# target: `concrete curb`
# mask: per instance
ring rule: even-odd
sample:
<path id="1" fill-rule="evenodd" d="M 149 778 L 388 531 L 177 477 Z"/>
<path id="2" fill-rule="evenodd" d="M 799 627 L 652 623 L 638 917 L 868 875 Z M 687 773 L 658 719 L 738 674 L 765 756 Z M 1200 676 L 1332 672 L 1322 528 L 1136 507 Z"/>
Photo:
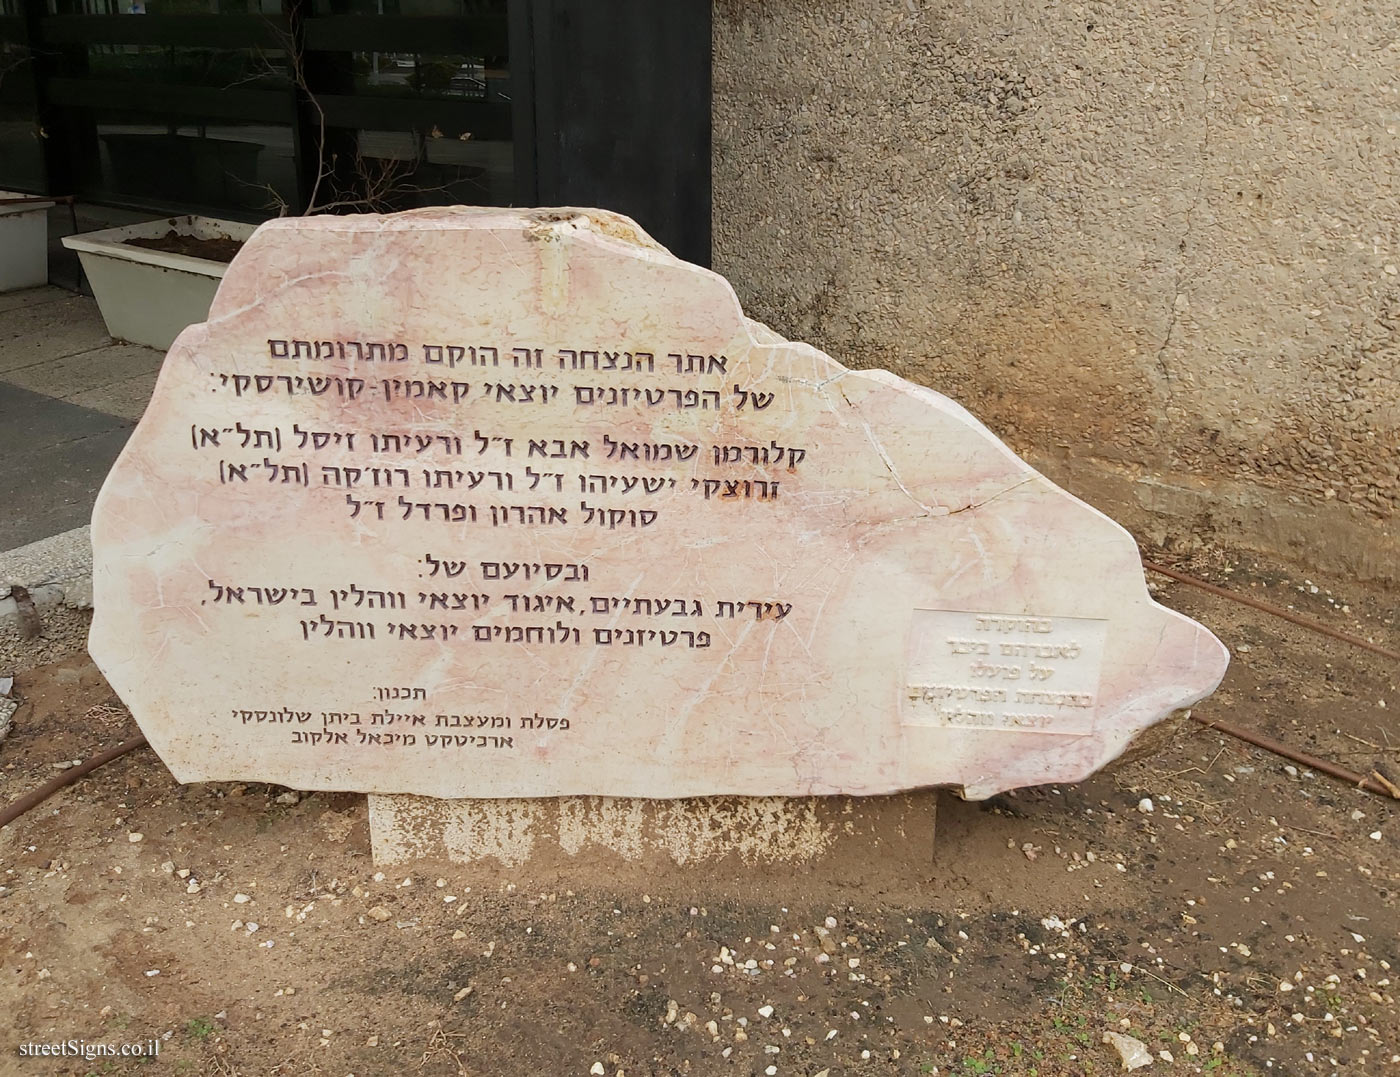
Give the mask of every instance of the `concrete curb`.
<path id="1" fill-rule="evenodd" d="M 92 580 L 93 558 L 89 526 L 85 526 L 0 553 L 0 629 L 16 626 L 19 621 L 19 607 L 11 591 L 17 586 L 25 588 L 41 616 L 44 610 L 56 607 L 84 610 L 92 607 Z"/>

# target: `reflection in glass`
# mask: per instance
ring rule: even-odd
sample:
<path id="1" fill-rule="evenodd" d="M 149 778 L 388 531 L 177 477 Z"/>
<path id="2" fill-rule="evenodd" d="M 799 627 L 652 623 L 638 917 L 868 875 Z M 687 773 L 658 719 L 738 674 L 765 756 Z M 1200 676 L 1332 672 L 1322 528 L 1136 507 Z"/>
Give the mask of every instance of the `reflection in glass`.
<path id="1" fill-rule="evenodd" d="M 141 15 L 218 15 L 225 14 L 278 16 L 282 11 L 281 0 L 47 0 L 48 14 Z"/>
<path id="2" fill-rule="evenodd" d="M 465 134 L 452 138 L 435 128 L 428 132 L 414 131 L 364 130 L 355 132 L 355 173 L 360 192 L 331 191 L 327 200 L 348 202 L 346 208 L 387 212 L 432 205 L 457 204 L 509 204 L 512 195 L 513 151 L 510 141 L 478 141 Z"/>
<path id="3" fill-rule="evenodd" d="M 303 199 L 331 209 L 394 209 L 451 202 L 509 204 L 513 201 L 513 154 L 505 0 L 307 0 L 309 50 L 295 69 L 282 35 L 284 0 L 42 0 L 53 15 L 121 16 L 91 23 L 96 36 L 164 41 L 191 43 L 158 44 L 76 43 L 64 47 L 54 66 L 62 109 L 54 143 L 39 143 L 31 78 L 19 79 L 14 92 L 0 74 L 0 180 L 13 186 L 42 186 L 45 144 L 54 149 L 77 195 L 129 205 L 254 217 L 304 211 Z M 148 23 L 132 24 L 127 15 L 229 15 L 230 42 L 265 41 L 264 47 L 225 47 L 222 32 L 184 32 L 182 20 L 158 30 Z M 433 48 L 440 36 L 431 22 L 405 29 L 415 16 L 464 20 L 441 35 L 441 47 L 460 52 L 376 51 Z M 265 35 L 246 15 L 278 17 Z M 0 73 L 12 49 L 0 42 Z M 0 0 L 7 12 L 25 0 Z"/>
<path id="4" fill-rule="evenodd" d="M 95 44 L 87 46 L 89 78 L 148 83 L 209 86 L 244 89 L 285 89 L 290 81 L 287 58 L 280 50 L 248 49 L 216 49 L 197 47 L 155 45 L 110 45 Z"/>
<path id="5" fill-rule="evenodd" d="M 160 204 L 216 212 L 235 212 L 257 216 L 276 215 L 296 203 L 296 176 L 291 129 L 285 126 L 229 122 L 199 125 L 182 125 L 134 121 L 129 115 L 96 114 L 100 175 L 89 178 L 88 197 L 137 204 Z"/>
<path id="6" fill-rule="evenodd" d="M 504 63 L 482 57 L 461 55 L 424 55 L 397 53 L 359 52 L 352 55 L 356 90 L 378 96 L 423 97 L 484 101 L 503 103 L 510 100 L 507 74 Z"/>
<path id="7" fill-rule="evenodd" d="M 501 17 L 507 5 L 501 0 L 314 0 L 314 13 L 318 15 L 444 16 Z"/>
<path id="8" fill-rule="evenodd" d="M 15 43 L 0 41 L 0 188 L 40 189 L 44 181 L 43 157 L 33 95 L 33 77 L 28 49 Z"/>

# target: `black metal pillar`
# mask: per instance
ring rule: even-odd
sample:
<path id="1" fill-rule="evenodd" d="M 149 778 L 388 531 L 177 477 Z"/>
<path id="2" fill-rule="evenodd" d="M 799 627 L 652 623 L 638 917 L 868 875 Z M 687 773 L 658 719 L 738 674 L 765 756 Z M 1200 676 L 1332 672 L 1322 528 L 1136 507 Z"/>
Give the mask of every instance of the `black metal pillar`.
<path id="1" fill-rule="evenodd" d="M 44 194 L 75 195 L 100 174 L 96 125 L 89 117 L 79 117 L 57 107 L 49 100 L 48 87 L 51 78 L 83 76 L 88 68 L 87 48 L 82 45 L 53 45 L 43 41 L 39 22 L 47 15 L 45 0 L 21 0 L 22 44 L 28 51 L 27 76 L 32 80 L 36 127 L 41 139 L 44 167 Z M 68 0 L 59 0 L 58 11 L 65 14 L 72 5 Z"/>
<path id="2" fill-rule="evenodd" d="M 711 0 L 515 0 L 516 6 L 527 7 L 533 89 L 531 109 L 534 133 L 535 203 L 543 205 L 594 205 L 629 215 L 676 255 L 706 266 L 710 261 L 711 221 Z M 523 67 L 520 48 L 512 47 L 512 84 Z M 513 36 L 523 31 L 518 13 L 512 24 Z"/>

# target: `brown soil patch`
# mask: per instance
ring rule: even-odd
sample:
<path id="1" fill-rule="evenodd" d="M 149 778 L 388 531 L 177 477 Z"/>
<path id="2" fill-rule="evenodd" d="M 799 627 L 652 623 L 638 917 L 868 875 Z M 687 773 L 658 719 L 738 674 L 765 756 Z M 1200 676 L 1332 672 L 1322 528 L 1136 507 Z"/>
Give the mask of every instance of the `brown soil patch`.
<path id="1" fill-rule="evenodd" d="M 243 245 L 243 241 L 227 237 L 205 238 L 183 234 L 171 228 L 164 236 L 131 238 L 123 241 L 123 244 L 225 263 L 231 262 Z"/>
<path id="2" fill-rule="evenodd" d="M 523 1074 L 744 1075 L 859 1077 L 996 1074 L 1047 1077 L 1121 1072 L 1103 1031 L 1122 1030 L 1144 1041 L 1158 1060 L 1149 1073 L 1240 1075 L 1388 1073 L 1400 1048 L 1398 806 L 1186 722 L 1159 753 L 1070 787 L 1033 788 L 980 805 L 943 800 L 937 856 L 917 884 L 877 846 L 867 858 L 781 873 L 740 865 L 676 869 L 641 878 L 600 854 L 548 872 L 440 865 L 377 873 L 369 858 L 364 798 L 351 794 L 294 795 L 258 784 L 177 785 L 149 749 L 124 756 L 0 833 L 0 1073 L 141 1075 L 147 1067 L 124 1059 L 19 1058 L 19 1044 L 77 1039 L 109 1045 L 161 1038 L 161 1072 L 259 1075 Z M 1237 654 L 1223 689 L 1201 708 L 1362 770 L 1400 765 L 1395 665 L 1180 585 L 1163 585 L 1162 600 L 1210 624 Z M 0 749 L 0 799 L 7 802 L 51 776 L 57 763 L 87 756 L 132 735 L 135 726 L 84 655 L 22 674 L 14 731 Z M 1212 554 L 1185 568 L 1395 647 L 1395 596 Z"/>

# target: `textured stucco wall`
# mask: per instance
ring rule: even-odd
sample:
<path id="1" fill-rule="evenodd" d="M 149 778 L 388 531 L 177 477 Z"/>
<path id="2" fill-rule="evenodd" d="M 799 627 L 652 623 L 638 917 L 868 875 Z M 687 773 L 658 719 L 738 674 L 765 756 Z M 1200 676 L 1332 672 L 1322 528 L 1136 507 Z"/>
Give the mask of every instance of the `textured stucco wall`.
<path id="1" fill-rule="evenodd" d="M 1241 0 L 1228 4 L 1159 0 L 1072 3 L 1032 0 L 723 0 L 715 7 L 715 268 L 731 278 L 748 312 L 786 335 L 809 340 L 852 366 L 883 366 L 955 397 L 1050 475 L 1149 538 L 1222 537 L 1323 567 L 1398 578 L 1396 523 L 1400 481 L 1400 5 L 1339 0 Z"/>

